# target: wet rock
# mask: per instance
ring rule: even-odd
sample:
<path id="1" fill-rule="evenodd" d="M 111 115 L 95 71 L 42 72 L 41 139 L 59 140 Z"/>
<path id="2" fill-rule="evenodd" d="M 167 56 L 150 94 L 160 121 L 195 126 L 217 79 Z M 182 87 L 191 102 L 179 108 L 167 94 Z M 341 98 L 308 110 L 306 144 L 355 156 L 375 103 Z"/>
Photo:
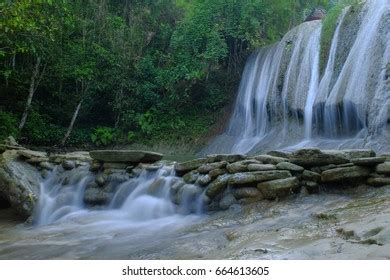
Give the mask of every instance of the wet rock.
<path id="1" fill-rule="evenodd" d="M 381 186 L 390 185 L 390 177 L 375 177 L 373 178 L 368 178 L 366 183 L 372 186 Z"/>
<path id="2" fill-rule="evenodd" d="M 228 174 L 225 174 L 218 176 L 214 181 L 210 183 L 206 190 L 206 195 L 210 198 L 212 199 L 213 198 L 224 191 L 228 183 L 229 179 L 232 175 Z"/>
<path id="3" fill-rule="evenodd" d="M 227 173 L 227 170 L 225 169 L 216 169 L 211 171 L 210 171 L 208 175 L 209 175 L 211 179 L 213 179 L 218 176 L 223 174 Z"/>
<path id="4" fill-rule="evenodd" d="M 342 152 L 350 159 L 358 158 L 362 158 L 375 157 L 376 155 L 376 153 L 371 149 L 347 149 L 340 152 Z"/>
<path id="5" fill-rule="evenodd" d="M 10 203 L 13 209 L 14 209 L 21 215 L 26 218 L 32 215 L 34 207 L 38 199 L 40 186 L 41 175 L 36 168 L 18 159 L 19 155 L 16 150 L 10 150 L 0 154 L 0 192 Z"/>
<path id="6" fill-rule="evenodd" d="M 390 162 L 387 162 L 380 164 L 376 166 L 376 172 L 380 174 L 385 174 L 390 175 Z"/>
<path id="7" fill-rule="evenodd" d="M 325 183 L 340 182 L 347 180 L 354 179 L 362 178 L 366 177 L 370 174 L 370 170 L 366 168 L 357 166 L 353 166 L 351 167 L 347 167 L 337 168 L 325 171 L 321 174 L 321 181 Z"/>
<path id="8" fill-rule="evenodd" d="M 208 155 L 207 158 L 207 162 L 211 163 L 214 162 L 224 161 L 230 163 L 244 160 L 246 157 L 245 155 L 239 154 L 216 154 L 212 155 Z"/>
<path id="9" fill-rule="evenodd" d="M 83 162 L 90 162 L 93 160 L 92 159 L 89 154 L 89 152 L 83 151 L 79 151 L 77 152 L 73 152 L 65 154 L 54 154 L 50 155 L 49 160 L 58 164 L 61 163 L 66 160 L 76 161 Z"/>
<path id="10" fill-rule="evenodd" d="M 222 210 L 226 210 L 230 208 L 233 205 L 238 203 L 237 199 L 230 193 L 224 195 L 220 202 L 219 201 L 219 206 Z"/>
<path id="11" fill-rule="evenodd" d="M 249 198 L 258 197 L 263 195 L 261 193 L 257 188 L 253 187 L 240 187 L 242 188 L 237 188 L 232 191 L 233 194 L 236 199 Z"/>
<path id="12" fill-rule="evenodd" d="M 303 172 L 304 170 L 304 168 L 295 164 L 288 162 L 281 162 L 276 165 L 276 168 L 280 170 L 288 170 L 294 172 Z"/>
<path id="13" fill-rule="evenodd" d="M 103 169 L 126 169 L 128 165 L 127 163 L 113 162 L 104 162 L 103 165 Z"/>
<path id="14" fill-rule="evenodd" d="M 227 163 L 226 161 L 222 161 L 220 162 L 210 163 L 201 165 L 198 169 L 198 172 L 202 174 L 206 174 L 213 170 L 218 169 L 224 169 L 226 167 Z"/>
<path id="15" fill-rule="evenodd" d="M 54 169 L 54 167 L 51 163 L 47 161 L 44 161 L 39 164 L 39 166 L 43 169 L 48 170 L 50 171 Z"/>
<path id="16" fill-rule="evenodd" d="M 385 157 L 371 157 L 367 158 L 361 158 L 351 159 L 351 162 L 356 165 L 361 166 L 375 166 L 379 164 L 383 163 L 387 160 L 386 159 Z"/>
<path id="17" fill-rule="evenodd" d="M 208 162 L 206 158 L 199 158 L 201 159 L 197 159 L 179 163 L 176 163 L 174 168 L 177 174 L 182 175 L 189 172 L 190 171 L 197 169 L 202 165 Z"/>
<path id="18" fill-rule="evenodd" d="M 195 170 L 192 171 L 184 175 L 183 178 L 184 181 L 189 184 L 194 184 L 197 180 L 199 176 L 199 172 Z"/>
<path id="19" fill-rule="evenodd" d="M 22 157 L 23 158 L 27 159 L 36 158 L 47 158 L 47 153 L 43 152 L 28 150 L 18 150 L 18 155 Z"/>
<path id="20" fill-rule="evenodd" d="M 288 171 L 280 170 L 277 170 L 273 171 L 265 171 L 249 172 L 239 173 L 233 174 L 229 180 L 229 184 L 233 185 L 252 184 L 271 180 L 282 179 L 286 178 L 291 177 L 291 173 Z"/>
<path id="21" fill-rule="evenodd" d="M 102 187 L 103 186 L 104 186 L 107 180 L 107 175 L 103 173 L 101 173 L 97 175 L 95 179 L 95 181 L 97 185 Z"/>
<path id="22" fill-rule="evenodd" d="M 210 183 L 212 179 L 211 178 L 209 175 L 200 175 L 196 181 L 196 185 L 197 184 L 204 186 Z"/>
<path id="23" fill-rule="evenodd" d="M 303 170 L 305 171 L 301 174 L 300 178 L 304 180 L 318 182 L 321 180 L 321 175 L 315 172 L 307 170 Z"/>
<path id="24" fill-rule="evenodd" d="M 271 155 L 256 155 L 254 158 L 259 161 L 266 164 L 271 164 L 275 165 L 282 162 L 289 161 L 287 158 L 273 156 Z"/>
<path id="25" fill-rule="evenodd" d="M 33 165 L 38 165 L 42 162 L 47 162 L 49 159 L 46 157 L 34 157 L 32 158 L 26 159 L 26 162 Z"/>
<path id="26" fill-rule="evenodd" d="M 98 205 L 102 205 L 106 204 L 109 200 L 110 198 L 110 194 L 100 189 L 96 188 L 87 188 L 84 194 L 84 201 L 85 203 L 93 206 Z"/>
<path id="27" fill-rule="evenodd" d="M 266 154 L 272 156 L 274 156 L 275 157 L 288 159 L 288 158 L 290 154 L 289 152 L 281 151 L 271 151 Z"/>
<path id="28" fill-rule="evenodd" d="M 141 163 L 139 162 L 148 163 L 152 163 L 161 160 L 163 156 L 162 154 L 153 152 L 136 150 L 98 150 L 90 152 L 90 156 L 95 160 L 106 162 L 110 162 Z"/>
<path id="29" fill-rule="evenodd" d="M 229 173 L 236 173 L 248 171 L 248 165 L 251 164 L 260 164 L 262 163 L 257 160 L 251 159 L 253 160 L 245 160 L 232 163 L 227 165 L 227 169 Z"/>
<path id="30" fill-rule="evenodd" d="M 261 171 L 276 170 L 276 166 L 271 164 L 249 164 L 247 169 L 249 170 L 247 171 Z"/>
<path id="31" fill-rule="evenodd" d="M 390 152 L 386 153 L 384 153 L 379 156 L 384 157 L 386 158 L 386 161 L 390 161 Z"/>
<path id="32" fill-rule="evenodd" d="M 101 163 L 97 161 L 93 161 L 90 166 L 90 171 L 95 172 L 96 172 L 102 169 L 102 163 Z"/>
<path id="33" fill-rule="evenodd" d="M 328 151 L 322 151 L 316 148 L 304 148 L 306 149 L 301 149 L 293 152 L 289 158 L 292 163 L 305 167 L 319 166 L 333 164 L 340 164 L 349 163 L 349 160 L 346 154 L 340 151 L 326 150 Z"/>
<path id="34" fill-rule="evenodd" d="M 68 160 L 66 160 L 62 163 L 62 167 L 66 170 L 71 170 L 75 168 L 76 167 L 75 162 Z"/>
<path id="35" fill-rule="evenodd" d="M 299 182 L 297 178 L 295 177 L 292 177 L 288 178 L 269 181 L 257 184 L 257 187 L 266 199 L 273 199 L 285 197 L 292 193 L 295 190 L 299 187 Z"/>
<path id="36" fill-rule="evenodd" d="M 176 182 L 172 184 L 171 188 L 171 192 L 173 196 L 174 195 L 177 194 L 180 189 L 185 185 L 185 182 L 180 180 L 176 181 Z"/>

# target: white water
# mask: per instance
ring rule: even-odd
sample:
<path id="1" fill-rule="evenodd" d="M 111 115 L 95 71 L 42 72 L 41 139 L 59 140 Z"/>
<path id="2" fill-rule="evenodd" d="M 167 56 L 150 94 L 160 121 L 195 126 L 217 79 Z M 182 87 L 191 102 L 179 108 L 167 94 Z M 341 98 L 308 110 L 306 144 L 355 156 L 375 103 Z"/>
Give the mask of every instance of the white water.
<path id="1" fill-rule="evenodd" d="M 317 146 L 325 148 L 361 148 L 366 147 L 381 151 L 390 149 L 390 128 L 389 124 L 390 102 L 390 82 L 386 71 L 390 62 L 390 0 L 367 0 L 363 7 L 357 11 L 348 8 L 344 10 L 337 21 L 324 71 L 320 77 L 320 41 L 322 25 L 321 21 L 316 21 L 304 23 L 287 33 L 279 43 L 259 50 L 249 57 L 240 86 L 234 111 L 225 133 L 215 138 L 201 153 L 224 152 L 245 153 L 275 149 L 288 149 L 309 146 Z M 349 22 L 344 20 L 348 14 Z M 356 22 L 352 25 L 351 18 Z"/>
<path id="2" fill-rule="evenodd" d="M 107 203 L 97 209 L 87 207 L 84 202 L 85 192 L 89 185 L 95 180 L 95 176 L 85 166 L 69 171 L 62 171 L 60 167 L 54 170 L 41 185 L 41 193 L 34 217 L 35 224 L 39 226 L 76 220 L 85 223 L 95 222 L 102 223 L 106 222 L 119 225 L 144 225 L 148 224 L 152 227 L 174 223 L 192 213 L 201 214 L 202 210 L 201 193 L 197 187 L 192 185 L 184 185 L 178 194 L 180 202 L 176 205 L 172 199 L 172 187 L 182 179 L 174 176 L 173 167 L 165 166 L 155 171 L 144 170 L 136 177 L 119 184 L 109 183 L 109 187 L 113 188 L 111 197 Z"/>

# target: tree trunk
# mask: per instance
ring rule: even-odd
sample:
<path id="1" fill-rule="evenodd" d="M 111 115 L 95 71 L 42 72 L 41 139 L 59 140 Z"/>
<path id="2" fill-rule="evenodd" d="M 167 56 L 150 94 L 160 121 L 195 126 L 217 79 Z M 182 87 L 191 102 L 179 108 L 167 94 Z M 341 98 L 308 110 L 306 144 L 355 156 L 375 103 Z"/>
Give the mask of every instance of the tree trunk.
<path id="1" fill-rule="evenodd" d="M 82 99 L 78 104 L 75 110 L 70 123 L 66 133 L 62 141 L 61 140 L 61 145 L 64 146 L 72 131 L 74 126 L 74 124 L 78 115 L 82 104 Z"/>
<path id="2" fill-rule="evenodd" d="M 41 57 L 38 57 L 35 64 L 31 77 L 30 83 L 29 92 L 27 100 L 25 107 L 19 126 L 19 130 L 22 130 L 26 122 L 29 111 L 31 107 L 31 103 L 33 98 L 33 96 L 36 90 L 36 85 L 38 85 L 39 81 L 37 82 L 38 75 L 39 73 L 39 69 L 41 61 Z"/>

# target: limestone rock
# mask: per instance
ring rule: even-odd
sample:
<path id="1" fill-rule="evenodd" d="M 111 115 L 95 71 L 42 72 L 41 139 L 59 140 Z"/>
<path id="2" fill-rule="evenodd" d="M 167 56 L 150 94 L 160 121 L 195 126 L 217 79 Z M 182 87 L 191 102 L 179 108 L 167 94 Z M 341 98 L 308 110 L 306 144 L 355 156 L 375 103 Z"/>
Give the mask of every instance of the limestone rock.
<path id="1" fill-rule="evenodd" d="M 161 160 L 163 156 L 162 154 L 153 152 L 136 150 L 96 150 L 90 152 L 90 156 L 95 160 L 106 162 L 114 162 L 137 163 L 141 162 L 146 163 L 152 163 Z"/>
<path id="2" fill-rule="evenodd" d="M 223 174 L 227 173 L 227 170 L 225 169 L 215 169 L 211 171 L 210 171 L 208 175 L 209 175 L 211 179 L 213 179 L 218 176 Z"/>
<path id="3" fill-rule="evenodd" d="M 232 175 L 228 174 L 225 174 L 218 176 L 214 181 L 210 183 L 206 190 L 206 195 L 211 199 L 215 197 L 219 194 L 223 192 L 227 185 L 229 180 Z"/>
<path id="4" fill-rule="evenodd" d="M 199 176 L 199 172 L 197 170 L 193 170 L 189 172 L 183 176 L 183 180 L 187 183 L 190 184 L 194 184 L 197 180 Z"/>
<path id="5" fill-rule="evenodd" d="M 254 158 L 259 161 L 266 164 L 273 164 L 275 165 L 282 162 L 289 161 L 287 158 L 273 156 L 271 155 L 256 155 Z"/>
<path id="6" fill-rule="evenodd" d="M 74 152 L 63 154 L 52 154 L 49 156 L 49 160 L 51 161 L 59 164 L 66 160 L 76 161 L 83 162 L 90 162 L 93 160 L 92 159 L 89 154 L 89 152 L 83 151 L 77 151 L 79 152 Z"/>
<path id="7" fill-rule="evenodd" d="M 253 187 L 240 187 L 242 188 L 237 188 L 233 190 L 233 195 L 234 195 L 236 199 L 249 198 L 258 197 L 263 195 L 261 193 L 257 188 Z"/>
<path id="8" fill-rule="evenodd" d="M 92 188 L 87 188 L 84 194 L 84 201 L 85 203 L 93 206 L 98 205 L 102 205 L 106 204 L 109 200 L 110 198 L 110 194 L 106 192 L 105 193 L 102 189 Z"/>
<path id="9" fill-rule="evenodd" d="M 219 207 L 223 210 L 226 210 L 230 208 L 230 206 L 231 206 L 238 203 L 237 199 L 230 193 L 228 193 L 223 197 L 219 203 Z"/>
<path id="10" fill-rule="evenodd" d="M 287 196 L 292 193 L 295 189 L 297 189 L 299 185 L 299 180 L 295 177 L 292 177 L 288 178 L 269 181 L 257 184 L 257 187 L 267 200 L 268 199 L 272 199 L 281 198 Z"/>
<path id="11" fill-rule="evenodd" d="M 24 158 L 28 159 L 35 158 L 47 158 L 47 153 L 43 152 L 28 150 L 18 150 L 18 155 L 19 155 Z"/>
<path id="12" fill-rule="evenodd" d="M 232 163 L 227 165 L 227 169 L 229 173 L 236 173 L 248 171 L 248 165 L 251 164 L 260 164 L 262 163 L 257 160 L 251 159 L 253 160 L 245 160 Z"/>
<path id="13" fill-rule="evenodd" d="M 370 157 L 368 158 L 359 158 L 351 159 L 351 162 L 356 165 L 361 166 L 373 166 L 377 165 L 386 161 L 386 158 L 384 157 Z"/>
<path id="14" fill-rule="evenodd" d="M 377 173 L 381 174 L 385 174 L 390 175 L 390 162 L 387 162 L 377 165 L 376 170 Z"/>
<path id="15" fill-rule="evenodd" d="M 222 161 L 220 162 L 210 163 L 201 165 L 198 169 L 199 173 L 204 174 L 206 174 L 215 169 L 222 169 L 226 167 L 227 163 L 226 161 Z"/>
<path id="16" fill-rule="evenodd" d="M 54 169 L 54 167 L 51 163 L 47 161 L 42 161 L 44 162 L 40 162 L 39 166 L 43 169 L 48 170 L 50 171 Z"/>
<path id="17" fill-rule="evenodd" d="M 318 173 L 311 171 L 307 170 L 303 170 L 305 171 L 301 174 L 301 178 L 304 180 L 316 182 L 319 182 L 321 179 L 321 175 Z"/>
<path id="18" fill-rule="evenodd" d="M 276 170 L 276 166 L 271 164 L 249 164 L 248 166 L 248 170 L 251 171 L 263 171 L 272 170 Z"/>
<path id="19" fill-rule="evenodd" d="M 211 177 L 208 175 L 200 175 L 196 181 L 195 183 L 200 185 L 203 186 L 204 186 L 210 183 L 211 181 Z"/>
<path id="20" fill-rule="evenodd" d="M 390 177 L 377 177 L 373 178 L 368 178 L 367 182 L 369 185 L 376 186 L 381 186 L 390 185 Z"/>
<path id="21" fill-rule="evenodd" d="M 303 172 L 304 170 L 304 168 L 295 164 L 288 162 L 281 162 L 276 165 L 276 168 L 280 170 L 288 170 L 294 172 Z"/>
<path id="22" fill-rule="evenodd" d="M 103 165 L 103 169 L 126 169 L 128 165 L 127 163 L 115 162 L 104 162 Z"/>
<path id="23" fill-rule="evenodd" d="M 342 152 L 350 159 L 358 158 L 362 158 L 375 157 L 376 155 L 376 153 L 371 149 L 346 149 L 341 151 Z"/>
<path id="24" fill-rule="evenodd" d="M 30 165 L 18 159 L 19 155 L 16 150 L 9 150 L 0 155 L 0 192 L 17 212 L 26 218 L 32 215 L 34 207 L 38 199 L 40 186 L 41 176 L 37 169 Z"/>
<path id="25" fill-rule="evenodd" d="M 288 171 L 280 170 L 277 170 L 273 171 L 265 171 L 249 172 L 239 173 L 233 174 L 229 180 L 229 184 L 234 185 L 250 184 L 257 183 L 265 181 L 280 179 L 291 177 L 291 173 Z"/>
<path id="26" fill-rule="evenodd" d="M 321 174 L 321 181 L 325 183 L 340 182 L 347 180 L 361 178 L 367 177 L 370 173 L 370 170 L 366 168 L 357 166 L 353 166 L 351 167 L 344 167 L 332 169 L 325 171 Z"/>
<path id="27" fill-rule="evenodd" d="M 293 152 L 290 157 L 290 162 L 304 167 L 319 166 L 331 164 L 340 164 L 349 163 L 349 159 L 348 159 L 347 155 L 340 151 L 332 151 L 334 150 L 322 151 L 317 148 L 304 148 L 306 149 L 301 149 Z"/>
<path id="28" fill-rule="evenodd" d="M 199 158 L 201 159 L 197 159 L 184 162 L 176 163 L 175 166 L 175 171 L 180 175 L 182 175 L 190 171 L 194 170 L 198 168 L 202 165 L 208 162 L 206 158 Z"/>
<path id="29" fill-rule="evenodd" d="M 75 168 L 76 167 L 75 162 L 68 160 L 66 160 L 62 163 L 62 167 L 66 170 L 71 170 Z"/>
<path id="30" fill-rule="evenodd" d="M 208 155 L 207 158 L 207 162 L 209 163 L 223 161 L 230 163 L 244 160 L 246 157 L 245 155 L 239 154 L 214 154 L 212 155 Z"/>

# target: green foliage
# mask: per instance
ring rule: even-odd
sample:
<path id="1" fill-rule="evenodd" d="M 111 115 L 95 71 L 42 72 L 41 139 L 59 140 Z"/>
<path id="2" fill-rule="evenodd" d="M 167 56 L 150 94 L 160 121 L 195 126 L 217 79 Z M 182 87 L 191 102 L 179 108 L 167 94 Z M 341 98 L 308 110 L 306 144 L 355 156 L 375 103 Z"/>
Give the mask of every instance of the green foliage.
<path id="1" fill-rule="evenodd" d="M 117 132 L 115 129 L 108 127 L 96 127 L 91 134 L 91 141 L 97 146 L 106 146 L 114 143 L 117 139 Z"/>
<path id="2" fill-rule="evenodd" d="M 320 69 L 322 73 L 325 69 L 330 49 L 333 36 L 340 16 L 344 8 L 351 5 L 357 4 L 360 1 L 356 0 L 341 0 L 329 10 L 326 16 L 323 20 L 321 35 L 321 40 L 320 63 Z"/>
<path id="3" fill-rule="evenodd" d="M 6 138 L 11 135 L 11 136 L 15 136 L 14 137 L 18 135 L 17 124 L 17 120 L 14 115 L 10 113 L 2 111 L 0 111 L 0 141 L 4 140 Z"/>
<path id="4" fill-rule="evenodd" d="M 35 62 L 38 57 L 42 60 L 40 71 L 45 67 L 45 75 L 36 78 L 40 82 L 34 95 L 33 108 L 20 137 L 22 143 L 38 145 L 56 145 L 62 140 L 77 105 L 81 102 L 82 107 L 67 145 L 93 144 L 98 146 L 134 142 L 182 141 L 190 142 L 204 134 L 216 120 L 221 110 L 232 103 L 246 57 L 254 49 L 273 42 L 281 38 L 287 30 L 303 20 L 305 12 L 318 5 L 329 7 L 330 0 L 248 0 L 244 1 L 222 0 L 96 1 L 77 0 L 69 1 L 37 0 L 0 1 L 0 105 L 6 109 L 0 116 L 0 124 L 7 124 L 6 134 L 17 133 L 9 129 L 18 125 L 15 116 L 20 116 L 23 111 Z"/>

